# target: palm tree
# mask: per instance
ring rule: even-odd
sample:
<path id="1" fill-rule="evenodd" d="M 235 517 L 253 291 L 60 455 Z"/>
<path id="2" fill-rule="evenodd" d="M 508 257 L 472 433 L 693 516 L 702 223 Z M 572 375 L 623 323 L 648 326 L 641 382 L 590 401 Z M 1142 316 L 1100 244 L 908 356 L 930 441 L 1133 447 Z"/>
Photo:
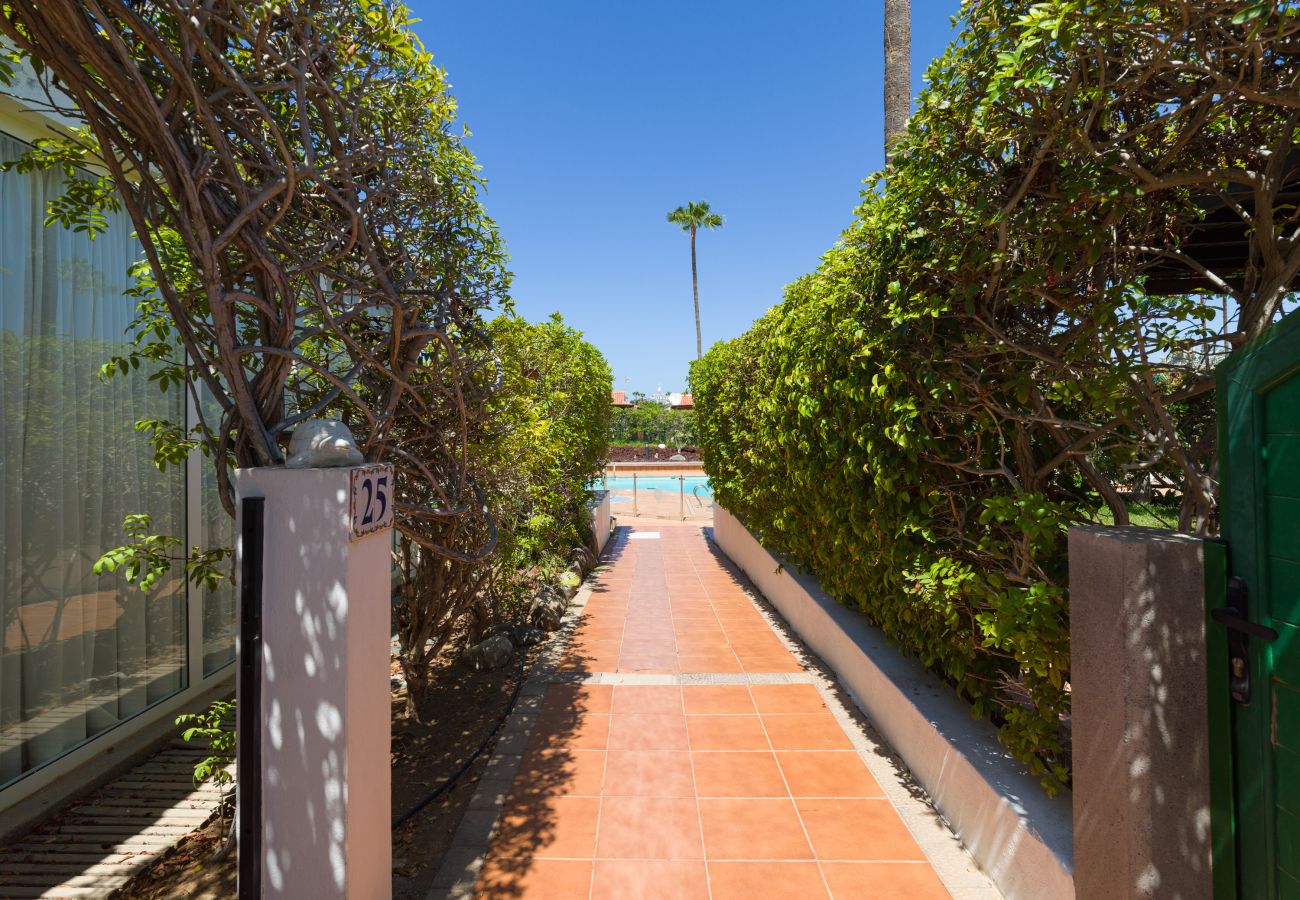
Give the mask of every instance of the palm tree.
<path id="1" fill-rule="evenodd" d="M 892 155 L 891 145 L 905 129 L 910 110 L 911 89 L 910 78 L 910 0 L 884 0 L 884 90 L 885 144 L 886 162 Z"/>
<path id="2" fill-rule="evenodd" d="M 667 215 L 668 222 L 679 226 L 690 234 L 692 279 L 693 283 L 695 321 L 697 340 L 697 358 L 702 358 L 702 338 L 700 322 L 696 249 L 696 234 L 699 229 L 715 229 L 723 226 L 723 217 L 711 211 L 709 202 L 690 202 L 684 206 L 679 206 Z"/>

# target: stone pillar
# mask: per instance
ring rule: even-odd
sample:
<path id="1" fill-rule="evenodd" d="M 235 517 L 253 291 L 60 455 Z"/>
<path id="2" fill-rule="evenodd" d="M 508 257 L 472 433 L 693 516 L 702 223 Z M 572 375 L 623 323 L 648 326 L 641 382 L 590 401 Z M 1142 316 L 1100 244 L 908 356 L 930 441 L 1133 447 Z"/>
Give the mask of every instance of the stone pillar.
<path id="1" fill-rule="evenodd" d="M 374 467 L 306 469 L 267 468 L 238 470 L 235 481 L 237 497 L 265 497 L 261 700 L 258 715 L 262 727 L 261 898 L 385 900 L 391 896 L 390 707 L 391 527 L 358 526 L 365 514 L 353 515 L 357 505 L 376 502 L 362 490 L 354 503 L 353 473 L 374 474 Z M 384 509 L 379 520 L 391 522 L 391 510 Z M 386 501 L 391 505 L 391 473 Z M 381 510 L 371 506 L 371 520 Z"/>
<path id="2" fill-rule="evenodd" d="M 1179 898 L 1183 900 L 1212 900 L 1210 796 L 1205 627 L 1205 541 L 1192 536 L 1146 528 L 1076 527 L 1069 533 L 1069 553 L 1075 886 L 1079 900 L 1116 900 L 1120 898 Z"/>

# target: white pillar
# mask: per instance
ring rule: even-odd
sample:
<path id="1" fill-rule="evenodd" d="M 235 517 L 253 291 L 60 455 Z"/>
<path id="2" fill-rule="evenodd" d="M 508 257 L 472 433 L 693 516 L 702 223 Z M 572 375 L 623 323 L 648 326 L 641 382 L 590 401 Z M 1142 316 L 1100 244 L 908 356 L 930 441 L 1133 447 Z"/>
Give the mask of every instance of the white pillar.
<path id="1" fill-rule="evenodd" d="M 362 495 L 357 503 L 370 502 L 371 519 L 391 522 L 391 473 L 385 466 L 309 469 L 264 468 L 237 470 L 235 482 L 237 498 L 265 497 L 261 700 L 258 718 L 262 726 L 261 897 L 366 900 L 391 897 L 390 696 L 390 572 L 391 526 L 358 535 L 354 522 L 354 473 L 369 474 L 371 496 Z M 389 477 L 382 511 L 373 495 L 376 468 Z"/>

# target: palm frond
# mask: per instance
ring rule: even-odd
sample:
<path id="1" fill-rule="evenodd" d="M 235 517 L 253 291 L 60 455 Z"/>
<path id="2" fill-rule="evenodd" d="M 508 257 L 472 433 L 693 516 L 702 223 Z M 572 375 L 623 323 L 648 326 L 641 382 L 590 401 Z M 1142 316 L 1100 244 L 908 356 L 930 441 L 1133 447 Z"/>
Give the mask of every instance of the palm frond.
<path id="1" fill-rule="evenodd" d="M 684 206 L 680 206 L 667 214 L 667 222 L 678 225 L 687 232 L 692 229 L 713 229 L 722 227 L 724 221 L 722 216 L 712 211 L 709 203 L 704 201 L 691 201 Z"/>

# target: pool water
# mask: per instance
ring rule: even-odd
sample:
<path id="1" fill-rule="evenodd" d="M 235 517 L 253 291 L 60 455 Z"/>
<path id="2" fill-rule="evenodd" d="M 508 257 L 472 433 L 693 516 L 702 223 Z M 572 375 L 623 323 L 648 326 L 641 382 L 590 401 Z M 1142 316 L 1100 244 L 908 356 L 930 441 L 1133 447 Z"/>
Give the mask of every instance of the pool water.
<path id="1" fill-rule="evenodd" d="M 706 476 L 685 476 L 643 475 L 637 474 L 636 479 L 637 491 L 648 490 L 669 491 L 676 493 L 684 486 L 685 493 L 689 495 L 697 488 L 700 496 L 712 496 L 712 490 Z M 631 490 L 633 486 L 633 477 L 629 475 L 619 475 L 605 478 L 597 484 L 605 489 L 614 490 Z"/>

